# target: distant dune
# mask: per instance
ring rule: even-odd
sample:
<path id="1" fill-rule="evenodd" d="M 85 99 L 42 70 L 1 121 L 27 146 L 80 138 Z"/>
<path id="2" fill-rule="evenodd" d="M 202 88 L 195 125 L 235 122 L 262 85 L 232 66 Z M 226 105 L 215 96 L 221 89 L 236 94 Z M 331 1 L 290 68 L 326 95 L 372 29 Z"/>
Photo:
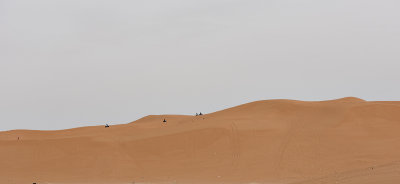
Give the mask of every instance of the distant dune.
<path id="1" fill-rule="evenodd" d="M 400 102 L 373 102 L 351 97 L 336 100 L 313 102 L 286 100 L 270 100 L 253 102 L 202 116 L 160 115 L 147 116 L 131 123 L 119 125 L 86 127 L 54 131 L 41 131 L 19 130 L 0 132 L 0 183 L 8 184 L 57 183 L 61 184 L 84 183 L 106 183 L 111 184 L 134 183 L 216 183 L 317 184 L 400 184 Z"/>

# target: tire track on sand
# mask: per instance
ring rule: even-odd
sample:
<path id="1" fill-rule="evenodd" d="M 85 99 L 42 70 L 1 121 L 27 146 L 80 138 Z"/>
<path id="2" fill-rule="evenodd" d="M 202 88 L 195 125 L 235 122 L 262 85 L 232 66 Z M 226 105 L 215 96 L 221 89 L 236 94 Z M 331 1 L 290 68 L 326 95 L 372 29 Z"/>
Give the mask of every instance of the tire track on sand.
<path id="1" fill-rule="evenodd" d="M 238 162 L 240 155 L 240 145 L 239 141 L 238 128 L 236 124 L 236 123 L 233 122 L 231 125 L 231 137 L 230 137 L 232 153 L 232 168 L 235 169 L 238 167 Z"/>
<path id="2" fill-rule="evenodd" d="M 289 124 L 289 128 L 287 132 L 284 136 L 282 143 L 279 146 L 278 151 L 278 155 L 277 159 L 274 164 L 274 170 L 277 176 L 280 177 L 280 171 L 279 171 L 281 167 L 282 162 L 286 151 L 289 144 L 293 138 L 293 135 L 296 129 L 296 127 L 294 126 L 292 121 L 290 121 Z"/>

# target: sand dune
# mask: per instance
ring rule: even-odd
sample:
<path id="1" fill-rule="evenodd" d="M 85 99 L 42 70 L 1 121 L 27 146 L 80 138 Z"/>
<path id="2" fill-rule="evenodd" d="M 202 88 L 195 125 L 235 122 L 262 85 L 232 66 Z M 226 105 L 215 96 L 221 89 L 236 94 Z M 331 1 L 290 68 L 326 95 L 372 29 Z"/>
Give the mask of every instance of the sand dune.
<path id="1" fill-rule="evenodd" d="M 270 100 L 253 102 L 202 116 L 158 115 L 148 116 L 128 124 L 114 125 L 108 128 L 102 126 L 86 127 L 54 131 L 13 130 L 0 133 L 0 183 L 57 183 L 61 184 L 78 183 L 233 183 L 265 183 L 269 184 L 296 183 L 301 184 L 328 183 L 359 184 L 372 183 L 400 183 L 400 102 L 370 102 L 351 97 L 331 101 L 309 102 L 289 100 Z M 165 118 L 167 123 L 161 122 Z"/>

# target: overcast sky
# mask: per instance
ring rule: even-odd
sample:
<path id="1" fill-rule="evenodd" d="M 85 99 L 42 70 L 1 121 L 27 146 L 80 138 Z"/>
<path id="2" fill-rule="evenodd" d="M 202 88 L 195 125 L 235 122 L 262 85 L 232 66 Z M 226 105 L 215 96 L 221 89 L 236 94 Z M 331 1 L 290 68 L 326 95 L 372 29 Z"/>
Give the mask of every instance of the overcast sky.
<path id="1" fill-rule="evenodd" d="M 324 100 L 350 96 L 354 96 L 368 100 L 400 100 L 400 1 L 396 0 L 218 0 L 15 0 L 0 0 L 0 130 L 21 129 L 43 129 L 47 130 L 96 125 L 126 123 L 150 114 L 193 114 L 201 111 L 207 113 L 256 100 L 271 99 Z"/>

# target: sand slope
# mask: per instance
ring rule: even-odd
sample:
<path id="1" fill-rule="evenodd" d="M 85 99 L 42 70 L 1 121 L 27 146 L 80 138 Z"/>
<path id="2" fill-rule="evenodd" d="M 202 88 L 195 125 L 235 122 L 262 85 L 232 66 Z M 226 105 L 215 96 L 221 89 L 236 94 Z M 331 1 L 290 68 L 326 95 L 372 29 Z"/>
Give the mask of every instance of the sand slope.
<path id="1" fill-rule="evenodd" d="M 369 102 L 355 98 L 345 98 L 331 101 L 310 102 L 287 100 L 270 100 L 253 102 L 202 116 L 159 115 L 145 117 L 129 124 L 115 125 L 107 128 L 103 126 L 87 127 L 55 131 L 37 131 L 19 130 L 0 132 L 0 183 L 134 183 L 260 183 L 343 183 L 347 184 L 366 183 L 400 183 L 400 102 Z M 167 124 L 162 123 L 163 118 L 167 118 Z"/>

